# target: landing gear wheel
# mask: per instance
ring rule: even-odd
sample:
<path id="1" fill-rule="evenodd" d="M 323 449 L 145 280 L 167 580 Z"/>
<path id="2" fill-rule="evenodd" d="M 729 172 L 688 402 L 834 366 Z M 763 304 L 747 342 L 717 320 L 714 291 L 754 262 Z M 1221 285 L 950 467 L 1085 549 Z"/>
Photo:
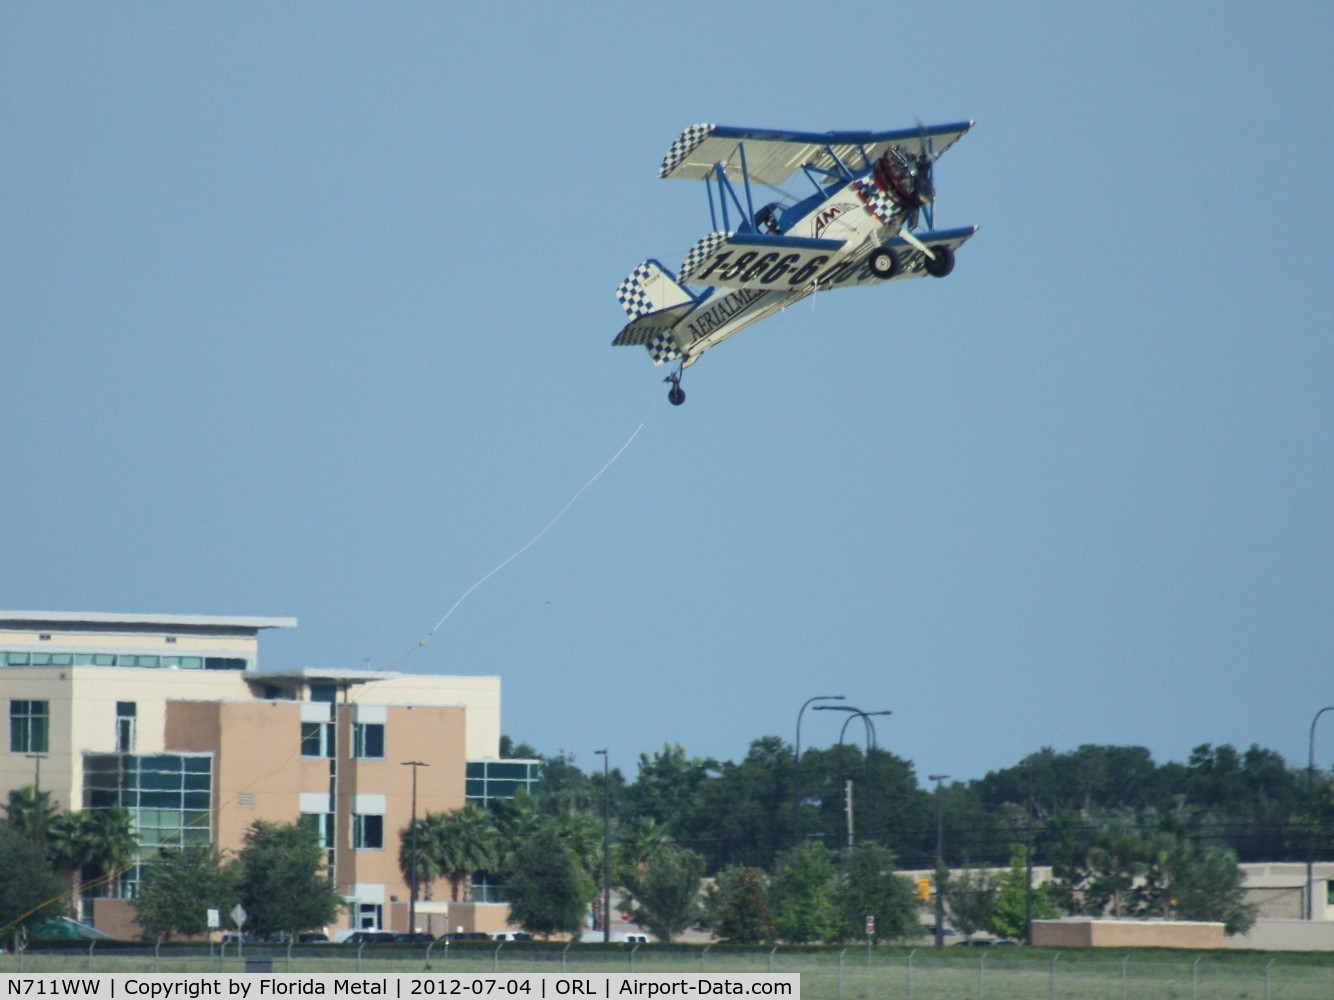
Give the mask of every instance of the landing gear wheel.
<path id="1" fill-rule="evenodd" d="M 684 403 L 686 395 L 680 384 L 684 368 L 684 362 L 683 360 L 681 366 L 674 372 L 663 380 L 671 385 L 668 396 L 669 402 L 675 406 L 679 406 Z"/>
<path id="2" fill-rule="evenodd" d="M 942 245 L 931 248 L 935 258 L 925 258 L 924 267 L 928 274 L 935 277 L 946 277 L 953 269 L 955 260 L 953 250 L 947 246 Z"/>
<path id="3" fill-rule="evenodd" d="M 873 251 L 868 259 L 868 265 L 871 275 L 879 279 L 885 280 L 893 277 L 900 272 L 901 264 L 898 257 L 891 249 L 884 247 L 880 247 Z"/>

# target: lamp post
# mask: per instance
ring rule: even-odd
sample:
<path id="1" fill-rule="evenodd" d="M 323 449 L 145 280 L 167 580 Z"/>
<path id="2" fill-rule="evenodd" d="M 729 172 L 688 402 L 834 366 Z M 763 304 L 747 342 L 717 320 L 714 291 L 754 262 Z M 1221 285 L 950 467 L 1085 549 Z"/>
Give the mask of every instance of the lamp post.
<path id="1" fill-rule="evenodd" d="M 1313 918 L 1313 859 L 1315 818 L 1314 813 L 1314 765 L 1316 724 L 1325 712 L 1334 711 L 1334 704 L 1321 709 L 1315 714 L 1310 727 L 1308 750 L 1307 789 L 1307 816 L 1306 895 L 1305 918 L 1310 922 Z"/>
<path id="2" fill-rule="evenodd" d="M 943 899 L 941 874 L 943 870 L 943 814 L 941 792 L 942 782 L 951 776 L 943 774 L 932 774 L 927 777 L 936 784 L 935 794 L 936 804 L 936 866 L 934 946 L 938 949 L 943 949 Z"/>
<path id="3" fill-rule="evenodd" d="M 800 805 L 800 770 L 801 750 L 800 737 L 802 716 L 808 706 L 817 701 L 845 700 L 845 696 L 841 695 L 815 696 L 808 699 L 803 703 L 799 711 L 796 728 L 794 767 L 793 847 L 800 845 L 799 809 Z"/>
<path id="4" fill-rule="evenodd" d="M 416 933 L 415 908 L 418 892 L 418 870 L 419 866 L 418 849 L 417 804 L 417 776 L 418 768 L 431 766 L 422 761 L 412 760 L 401 764 L 412 768 L 411 821 L 410 855 L 411 859 L 410 877 L 409 924 L 408 933 Z"/>
<path id="5" fill-rule="evenodd" d="M 874 723 L 870 720 L 872 716 L 883 716 L 892 714 L 892 710 L 881 710 L 869 712 L 850 706 L 822 706 L 816 706 L 815 710 L 840 711 L 849 713 L 840 732 L 839 744 L 841 748 L 846 732 L 846 728 L 853 718 L 861 718 L 866 728 L 866 743 L 867 788 L 869 793 L 871 782 L 871 750 L 876 744 Z M 852 848 L 854 841 L 851 802 L 848 804 L 846 825 L 847 829 L 846 846 Z M 868 796 L 868 803 L 872 801 Z"/>
<path id="6" fill-rule="evenodd" d="M 609 753 L 607 748 L 595 751 L 595 755 L 601 755 L 604 759 L 604 861 L 603 911 L 602 918 L 605 944 L 610 942 L 610 824 L 609 801 Z"/>

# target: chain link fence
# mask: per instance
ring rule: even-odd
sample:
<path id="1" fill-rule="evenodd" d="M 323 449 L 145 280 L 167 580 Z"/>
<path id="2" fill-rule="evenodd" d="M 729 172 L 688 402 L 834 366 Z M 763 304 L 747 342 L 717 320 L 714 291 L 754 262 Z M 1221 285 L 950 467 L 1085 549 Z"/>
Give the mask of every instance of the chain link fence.
<path id="1" fill-rule="evenodd" d="M 1252 953 L 1101 952 L 1027 949 L 826 949 L 556 945 L 526 943 L 397 945 L 393 944 L 334 945 L 326 944 L 131 945 L 90 942 L 73 947 L 46 947 L 0 956 L 0 973 L 233 973 L 248 972 L 407 973 L 428 971 L 440 975 L 578 973 L 800 973 L 803 1000 L 1133 1000 L 1331 1000 L 1334 996 L 1334 955 L 1286 955 L 1278 957 Z"/>

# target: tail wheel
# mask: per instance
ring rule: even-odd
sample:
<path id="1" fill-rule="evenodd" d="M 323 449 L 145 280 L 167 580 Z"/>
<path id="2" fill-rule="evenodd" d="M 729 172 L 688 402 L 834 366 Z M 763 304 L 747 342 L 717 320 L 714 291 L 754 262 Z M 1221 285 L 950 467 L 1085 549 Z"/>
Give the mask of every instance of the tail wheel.
<path id="1" fill-rule="evenodd" d="M 686 396 L 685 391 L 678 385 L 673 385 L 669 391 L 668 398 L 670 403 L 675 406 L 679 406 L 684 403 Z"/>
<path id="2" fill-rule="evenodd" d="M 924 265 L 926 272 L 935 277 L 946 277 L 953 269 L 955 260 L 953 250 L 947 246 L 941 245 L 932 248 L 934 258 L 925 258 Z"/>
<path id="3" fill-rule="evenodd" d="M 891 278 L 900 272 L 901 264 L 898 257 L 891 249 L 884 247 L 880 247 L 873 251 L 868 259 L 868 265 L 870 272 L 873 276 L 882 280 Z"/>

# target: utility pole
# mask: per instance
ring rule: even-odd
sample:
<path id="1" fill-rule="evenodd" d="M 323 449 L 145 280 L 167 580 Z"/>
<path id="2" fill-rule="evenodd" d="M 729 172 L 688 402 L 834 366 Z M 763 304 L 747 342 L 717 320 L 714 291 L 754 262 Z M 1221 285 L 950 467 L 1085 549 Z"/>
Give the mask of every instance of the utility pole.
<path id="1" fill-rule="evenodd" d="M 412 816 L 410 828 L 411 832 L 410 845 L 411 856 L 410 877 L 409 934 L 416 933 L 417 929 L 415 921 L 415 905 L 418 894 L 418 869 L 419 865 L 418 852 L 417 797 L 417 768 L 430 766 L 424 762 L 414 760 L 401 763 L 412 768 L 412 785 L 411 804 Z"/>
<path id="2" fill-rule="evenodd" d="M 934 945 L 936 949 L 943 949 L 943 926 L 944 914 L 943 905 L 944 873 L 943 854 L 943 813 L 941 793 L 941 783 L 949 778 L 947 774 L 931 774 L 928 779 L 935 782 L 936 816 L 937 835 L 936 840 L 935 917 Z"/>
<path id="3" fill-rule="evenodd" d="M 609 751 L 605 748 L 595 751 L 595 755 L 600 755 L 604 757 L 604 861 L 603 911 L 602 918 L 604 936 L 604 943 L 610 943 L 610 824 L 609 801 Z"/>

